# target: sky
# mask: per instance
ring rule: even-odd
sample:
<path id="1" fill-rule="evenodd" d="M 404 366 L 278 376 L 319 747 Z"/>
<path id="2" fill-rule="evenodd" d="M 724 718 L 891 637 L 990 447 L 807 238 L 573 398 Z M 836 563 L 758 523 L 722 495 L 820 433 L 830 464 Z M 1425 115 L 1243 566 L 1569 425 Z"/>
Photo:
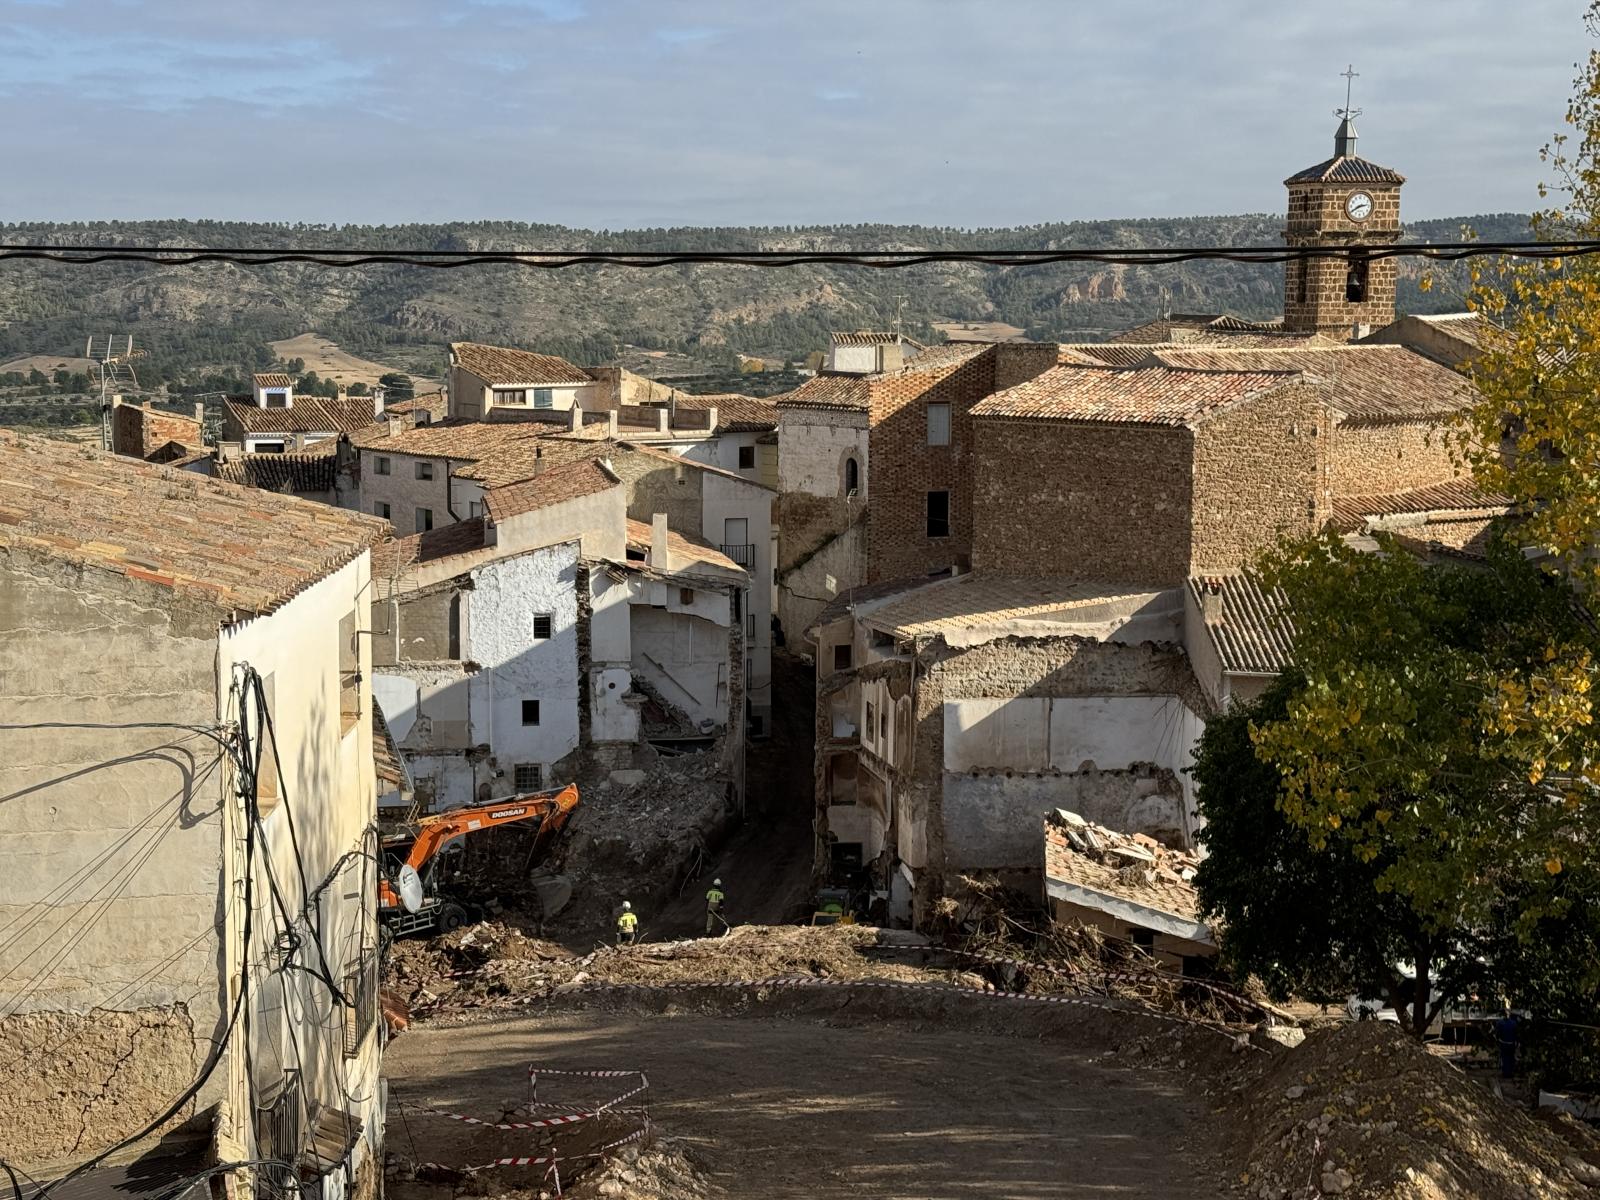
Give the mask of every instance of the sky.
<path id="1" fill-rule="evenodd" d="M 874 222 L 994 227 L 1064 220 L 1282 211 L 1284 176 L 1328 157 L 1352 62 L 1361 154 L 1407 175 L 1402 214 L 1413 219 L 1535 208 L 1539 148 L 1560 125 L 1576 61 L 1590 49 L 1579 0 L 1350 0 L 1320 5 L 1244 0 L 502 0 L 205 0 L 0 0 L 0 221 L 186 218 L 384 224 L 501 218 L 593 228 Z"/>

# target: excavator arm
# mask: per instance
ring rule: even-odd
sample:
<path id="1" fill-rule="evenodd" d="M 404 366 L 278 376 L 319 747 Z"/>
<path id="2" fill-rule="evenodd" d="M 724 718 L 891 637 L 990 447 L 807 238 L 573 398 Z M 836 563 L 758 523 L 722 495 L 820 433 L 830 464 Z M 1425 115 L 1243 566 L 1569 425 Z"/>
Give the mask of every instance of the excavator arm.
<path id="1" fill-rule="evenodd" d="M 476 831 L 522 822 L 538 821 L 534 850 L 536 856 L 558 834 L 578 805 L 580 798 L 576 785 L 569 785 L 557 792 L 515 797 L 494 804 L 451 810 L 423 819 L 404 863 L 425 877 L 427 866 L 444 847 L 457 838 Z M 397 909 L 399 897 L 392 880 L 380 878 L 380 909 Z"/>

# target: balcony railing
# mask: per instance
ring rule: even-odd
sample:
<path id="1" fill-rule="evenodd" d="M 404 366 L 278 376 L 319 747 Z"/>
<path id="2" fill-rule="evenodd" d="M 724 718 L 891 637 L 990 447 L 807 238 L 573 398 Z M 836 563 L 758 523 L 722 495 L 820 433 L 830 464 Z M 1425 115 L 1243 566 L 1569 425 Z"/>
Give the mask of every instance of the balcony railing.
<path id="1" fill-rule="evenodd" d="M 304 1131 L 302 1119 L 302 1083 L 299 1070 L 285 1070 L 282 1086 L 269 1105 L 256 1108 L 255 1121 L 258 1158 L 279 1163 L 298 1164 L 304 1144 Z M 299 1200 L 298 1165 L 292 1168 L 264 1163 L 258 1167 L 256 1193 L 258 1200 Z"/>
<path id="2" fill-rule="evenodd" d="M 345 1011 L 345 1037 L 344 1052 L 346 1057 L 357 1056 L 376 1020 L 377 1004 L 377 955 L 369 948 L 363 948 L 358 964 L 346 973 L 344 980 L 344 994 L 350 1005 Z"/>
<path id="3" fill-rule="evenodd" d="M 723 555 L 742 567 L 751 567 L 754 562 L 754 544 L 724 544 L 720 546 L 720 551 Z"/>

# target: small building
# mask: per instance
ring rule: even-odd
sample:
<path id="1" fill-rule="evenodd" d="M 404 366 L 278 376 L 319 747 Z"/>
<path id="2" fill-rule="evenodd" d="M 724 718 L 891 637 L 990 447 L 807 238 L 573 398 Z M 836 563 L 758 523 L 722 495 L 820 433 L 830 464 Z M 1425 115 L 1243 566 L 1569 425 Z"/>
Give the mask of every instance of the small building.
<path id="1" fill-rule="evenodd" d="M 455 342 L 450 344 L 448 389 L 450 417 L 480 420 L 496 409 L 562 411 L 600 407 L 601 387 L 584 369 L 557 356 L 468 342 Z"/>
<path id="2" fill-rule="evenodd" d="M 151 1192 L 220 1164 L 290 1161 L 304 1195 L 325 1200 L 375 1198 L 381 1181 L 384 1104 L 380 1074 L 371 675 L 367 643 L 371 545 L 385 534 L 382 523 L 348 512 L 58 442 L 0 434 L 0 722 L 7 730 L 0 766 L 0 855 L 10 868 L 0 878 L 0 975 L 15 981 L 0 1023 L 0 1099 L 7 1111 L 5 1158 L 45 1182 L 133 1137 L 141 1188 Z M 250 1187 L 252 1168 L 233 1168 L 229 1187 Z M 263 1191 L 279 1195 L 291 1182 L 280 1175 L 262 1181 Z"/>
<path id="3" fill-rule="evenodd" d="M 196 402 L 192 415 L 156 408 L 149 400 L 137 405 L 123 402 L 120 397 L 113 397 L 111 420 L 111 448 L 114 453 L 147 461 L 167 463 L 204 452 L 204 406 Z"/>
<path id="4" fill-rule="evenodd" d="M 897 332 L 873 331 L 837 331 L 830 334 L 830 344 L 824 363 L 824 370 L 840 374 L 875 374 L 899 370 L 926 348 L 920 343 Z"/>
<path id="5" fill-rule="evenodd" d="M 419 805 L 433 810 L 508 795 L 633 765 L 641 735 L 640 708 L 647 697 L 681 715 L 684 735 L 721 739 L 729 779 L 742 796 L 744 735 L 744 596 L 750 583 L 744 570 L 714 548 L 670 530 L 662 513 L 651 526 L 629 521 L 623 480 L 606 462 L 584 458 L 486 492 L 483 516 L 388 543 L 378 556 L 374 611 L 375 688 L 401 755 L 409 762 Z"/>
<path id="6" fill-rule="evenodd" d="M 219 445 L 238 453 L 280 453 L 303 450 L 370 425 L 382 417 L 383 399 L 381 390 L 373 395 L 328 397 L 295 395 L 292 377 L 281 373 L 263 373 L 254 375 L 252 393 L 247 397 L 230 397 L 225 400 Z"/>
<path id="7" fill-rule="evenodd" d="M 1218 949 L 1214 933 L 1202 919 L 1193 882 L 1199 859 L 1142 834 L 1129 835 L 1086 821 L 1080 814 L 1059 809 L 1045 817 L 1043 826 L 1044 900 L 1053 922 L 1092 927 L 1105 936 L 1142 948 L 1161 966 L 1182 973 L 1215 957 Z"/>

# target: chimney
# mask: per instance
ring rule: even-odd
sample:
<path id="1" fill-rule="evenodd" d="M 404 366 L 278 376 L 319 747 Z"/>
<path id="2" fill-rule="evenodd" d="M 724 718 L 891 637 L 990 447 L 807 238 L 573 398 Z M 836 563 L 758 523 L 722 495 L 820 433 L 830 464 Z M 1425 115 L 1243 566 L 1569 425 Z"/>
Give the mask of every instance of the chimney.
<path id="1" fill-rule="evenodd" d="M 618 434 L 619 415 L 617 409 L 610 409 L 607 414 L 607 436 L 611 438 L 616 438 Z"/>
<path id="2" fill-rule="evenodd" d="M 124 403 L 124 397 L 120 394 L 113 394 L 111 397 L 111 404 L 113 408 L 120 406 Z"/>
<path id="3" fill-rule="evenodd" d="M 202 424 L 204 424 L 204 417 L 205 407 L 203 402 L 195 402 L 193 409 L 194 420 Z"/>
<path id="4" fill-rule="evenodd" d="M 670 553 L 668 546 L 668 529 L 667 516 L 664 512 L 652 514 L 650 564 L 657 570 L 671 570 Z"/>
<path id="5" fill-rule="evenodd" d="M 398 414 L 389 414 L 386 418 L 387 427 L 388 431 L 387 436 L 392 437 L 399 437 L 403 430 L 403 418 Z"/>
<path id="6" fill-rule="evenodd" d="M 670 411 L 665 407 L 657 408 L 657 432 L 662 433 L 668 433 L 670 430 Z"/>
<path id="7" fill-rule="evenodd" d="M 1201 612 L 1204 623 L 1209 626 L 1217 626 L 1223 623 L 1223 599 L 1219 585 L 1207 580 L 1202 586 L 1201 597 Z"/>
<path id="8" fill-rule="evenodd" d="M 583 410 L 575 404 L 569 412 L 569 429 L 573 432 L 580 432 L 584 424 L 583 417 Z"/>
<path id="9" fill-rule="evenodd" d="M 382 416 L 385 409 L 385 403 L 386 389 L 380 385 L 375 385 L 371 391 L 374 418 Z"/>
<path id="10" fill-rule="evenodd" d="M 710 406 L 707 411 L 707 427 L 708 432 L 714 432 L 718 424 L 718 409 L 714 406 Z"/>

